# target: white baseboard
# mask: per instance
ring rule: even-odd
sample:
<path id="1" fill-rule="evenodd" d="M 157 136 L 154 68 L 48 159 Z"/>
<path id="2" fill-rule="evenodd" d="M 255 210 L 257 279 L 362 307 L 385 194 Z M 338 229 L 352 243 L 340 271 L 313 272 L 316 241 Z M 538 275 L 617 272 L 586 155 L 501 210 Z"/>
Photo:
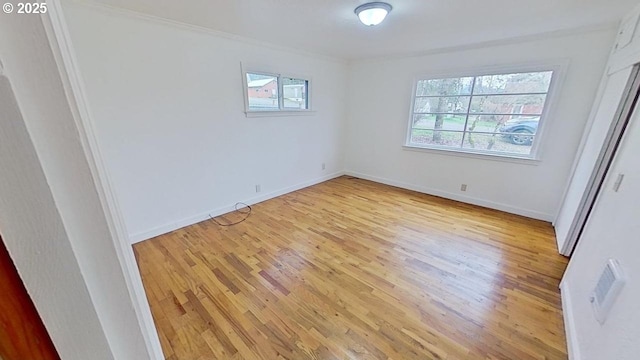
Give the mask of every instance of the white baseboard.
<path id="1" fill-rule="evenodd" d="M 564 323 L 567 345 L 568 360 L 581 360 L 579 349 L 577 336 L 575 330 L 575 326 L 573 310 L 571 306 L 572 302 L 571 301 L 570 293 L 566 284 L 563 280 L 560 285 Z"/>
<path id="2" fill-rule="evenodd" d="M 251 205 L 307 187 L 344 175 L 352 176 L 380 183 L 454 200 L 485 207 L 490 208 L 545 221 L 553 221 L 553 215 L 480 199 L 447 192 L 423 186 L 410 184 L 393 180 L 350 171 L 340 171 L 332 174 L 301 183 L 266 194 L 243 200 L 241 202 Z M 147 231 L 129 235 L 130 242 L 133 244 L 203 221 L 209 219 L 209 216 L 218 216 L 233 211 L 235 204 L 231 204 L 160 226 Z"/>
<path id="3" fill-rule="evenodd" d="M 210 210 L 210 211 L 192 216 L 154 228 L 150 230 L 129 235 L 130 242 L 133 244 L 188 226 L 209 219 L 210 217 L 215 217 L 235 210 L 235 203 L 229 205 Z M 240 201 L 249 205 L 255 204 L 295 191 L 338 177 L 345 175 L 344 171 L 340 171 L 332 174 L 301 183 L 265 194 Z"/>
<path id="4" fill-rule="evenodd" d="M 461 195 L 427 187 L 419 185 L 410 184 L 402 182 L 365 174 L 350 171 L 346 171 L 345 174 L 351 176 L 406 189 L 458 201 L 471 204 L 498 210 L 531 218 L 547 221 L 553 221 L 554 215 L 516 207 L 505 204 L 499 203 L 477 198 Z"/>

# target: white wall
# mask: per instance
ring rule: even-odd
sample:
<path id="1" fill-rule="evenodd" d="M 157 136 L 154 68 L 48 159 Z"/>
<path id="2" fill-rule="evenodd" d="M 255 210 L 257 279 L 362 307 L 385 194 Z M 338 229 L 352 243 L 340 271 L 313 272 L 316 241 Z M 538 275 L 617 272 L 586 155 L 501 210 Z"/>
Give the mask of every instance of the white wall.
<path id="1" fill-rule="evenodd" d="M 6 245 L 56 347 L 63 359 L 144 359 L 149 357 L 106 220 L 63 86 L 47 35 L 40 16 L 3 15 L 0 25 L 0 58 L 4 66 L 4 73 L 11 83 L 17 103 L 10 98 L 8 80 L 2 79 L 2 119 L 0 169 L 0 226 Z"/>
<path id="2" fill-rule="evenodd" d="M 63 5 L 87 94 L 98 141 L 108 167 L 132 241 L 142 240 L 208 218 L 208 214 L 226 212 L 238 201 L 251 202 L 338 174 L 344 169 L 343 143 L 347 65 L 341 62 L 263 47 L 236 39 L 226 38 L 209 31 L 105 8 L 91 7 L 66 0 Z M 315 114 L 310 116 L 245 118 L 240 61 L 274 70 L 309 76 L 313 79 L 311 96 Z M 261 184 L 261 194 L 255 192 L 255 184 Z M 326 162 L 326 171 L 320 167 Z"/>
<path id="3" fill-rule="evenodd" d="M 546 220 L 552 220 L 558 208 L 570 170 L 607 58 L 614 34 L 613 29 L 589 32 L 577 35 L 552 38 L 431 55 L 358 62 L 351 64 L 350 88 L 348 94 L 350 105 L 348 128 L 346 170 L 355 175 L 433 194 Z M 545 136 L 541 145 L 541 161 L 535 165 L 459 156 L 438 152 L 418 152 L 403 149 L 409 118 L 413 82 L 419 76 L 473 68 L 536 63 L 568 59 L 570 64 L 550 117 L 546 119 Z M 459 190 L 462 183 L 468 184 L 467 192 L 463 193 Z"/>
<path id="4" fill-rule="evenodd" d="M 638 164 L 638 155 L 640 151 L 640 113 L 638 108 L 627 130 L 594 208 L 564 276 L 561 285 L 566 327 L 568 331 L 568 340 L 572 359 L 593 360 L 607 359 L 626 360 L 637 359 L 640 352 L 640 267 L 638 259 L 640 252 L 639 236 L 640 232 L 640 207 L 637 202 L 640 197 L 640 168 Z M 604 324 L 600 325 L 594 317 L 589 299 L 606 262 L 609 258 L 619 259 L 626 277 L 626 283 Z M 613 191 L 613 185 L 619 173 L 626 174 L 618 192 Z"/>

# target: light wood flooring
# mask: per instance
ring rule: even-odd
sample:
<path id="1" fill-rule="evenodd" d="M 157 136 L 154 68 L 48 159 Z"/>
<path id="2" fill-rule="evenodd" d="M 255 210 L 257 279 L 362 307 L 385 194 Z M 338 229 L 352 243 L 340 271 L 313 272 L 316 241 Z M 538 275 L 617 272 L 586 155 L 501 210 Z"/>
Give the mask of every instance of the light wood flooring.
<path id="1" fill-rule="evenodd" d="M 254 205 L 251 217 L 236 226 L 222 227 L 209 220 L 138 244 L 134 248 L 165 356 L 173 359 L 567 359 L 558 283 L 568 261 L 556 252 L 553 228 L 547 223 L 349 177 L 342 177 Z M 238 220 L 242 215 L 234 213 L 218 218 L 220 222 Z"/>

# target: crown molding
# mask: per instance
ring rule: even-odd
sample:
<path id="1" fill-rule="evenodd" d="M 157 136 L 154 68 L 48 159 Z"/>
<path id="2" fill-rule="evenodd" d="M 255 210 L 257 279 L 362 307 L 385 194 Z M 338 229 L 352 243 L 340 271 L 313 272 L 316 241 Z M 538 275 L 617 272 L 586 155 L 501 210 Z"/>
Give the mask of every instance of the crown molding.
<path id="1" fill-rule="evenodd" d="M 114 16 L 121 16 L 171 27 L 185 31 L 189 31 L 229 40 L 231 40 L 255 46 L 294 54 L 346 65 L 349 60 L 319 53 L 311 52 L 291 47 L 284 46 L 230 33 L 225 32 L 198 25 L 196 25 L 162 17 L 110 5 L 99 3 L 93 0 L 68 0 L 69 2 Z"/>
<path id="2" fill-rule="evenodd" d="M 599 23 L 585 26 L 562 29 L 544 32 L 473 43 L 427 49 L 418 51 L 400 52 L 393 54 L 363 58 L 342 58 L 280 45 L 213 29 L 203 26 L 191 24 L 180 21 L 157 16 L 101 3 L 94 0 L 67 0 L 73 3 L 116 16 L 123 16 L 176 28 L 183 30 L 196 32 L 216 37 L 240 42 L 251 45 L 300 55 L 342 64 L 351 64 L 355 63 L 384 61 L 457 52 L 489 47 L 508 45 L 525 42 L 530 42 L 552 38 L 559 38 L 594 32 L 616 30 L 620 21 Z"/>
<path id="3" fill-rule="evenodd" d="M 435 55 L 459 52 L 489 47 L 503 46 L 527 42 L 531 42 L 553 38 L 561 38 L 585 34 L 595 32 L 610 31 L 614 31 L 618 28 L 619 22 L 607 22 L 592 25 L 558 30 L 506 38 L 452 46 L 444 47 L 412 52 L 402 52 L 390 55 L 380 56 L 367 58 L 355 59 L 350 60 L 349 63 L 376 62 Z"/>

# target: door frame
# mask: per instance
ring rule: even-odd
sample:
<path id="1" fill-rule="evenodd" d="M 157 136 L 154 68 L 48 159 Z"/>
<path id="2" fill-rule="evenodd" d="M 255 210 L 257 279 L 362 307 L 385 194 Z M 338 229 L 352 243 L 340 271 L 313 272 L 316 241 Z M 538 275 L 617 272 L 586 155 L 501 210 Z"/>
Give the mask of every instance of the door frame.
<path id="1" fill-rule="evenodd" d="M 571 256 L 577 245 L 601 190 L 608 172 L 621 142 L 623 136 L 633 114 L 640 97 L 640 63 L 633 66 L 628 82 L 623 93 L 623 97 L 620 101 L 612 122 L 610 126 L 590 177 L 578 207 L 578 211 L 574 217 L 572 222 L 565 242 L 563 248 L 559 251 L 566 256 Z"/>
<path id="2" fill-rule="evenodd" d="M 121 209 L 116 197 L 112 181 L 100 151 L 95 133 L 92 117 L 84 86 L 60 1 L 56 0 L 47 1 L 48 11 L 40 16 L 55 59 L 65 92 L 78 132 L 83 150 L 87 160 L 115 247 L 119 261 L 147 349 L 152 359 L 160 360 L 164 359 L 163 352 L 132 247 L 125 224 Z"/>

